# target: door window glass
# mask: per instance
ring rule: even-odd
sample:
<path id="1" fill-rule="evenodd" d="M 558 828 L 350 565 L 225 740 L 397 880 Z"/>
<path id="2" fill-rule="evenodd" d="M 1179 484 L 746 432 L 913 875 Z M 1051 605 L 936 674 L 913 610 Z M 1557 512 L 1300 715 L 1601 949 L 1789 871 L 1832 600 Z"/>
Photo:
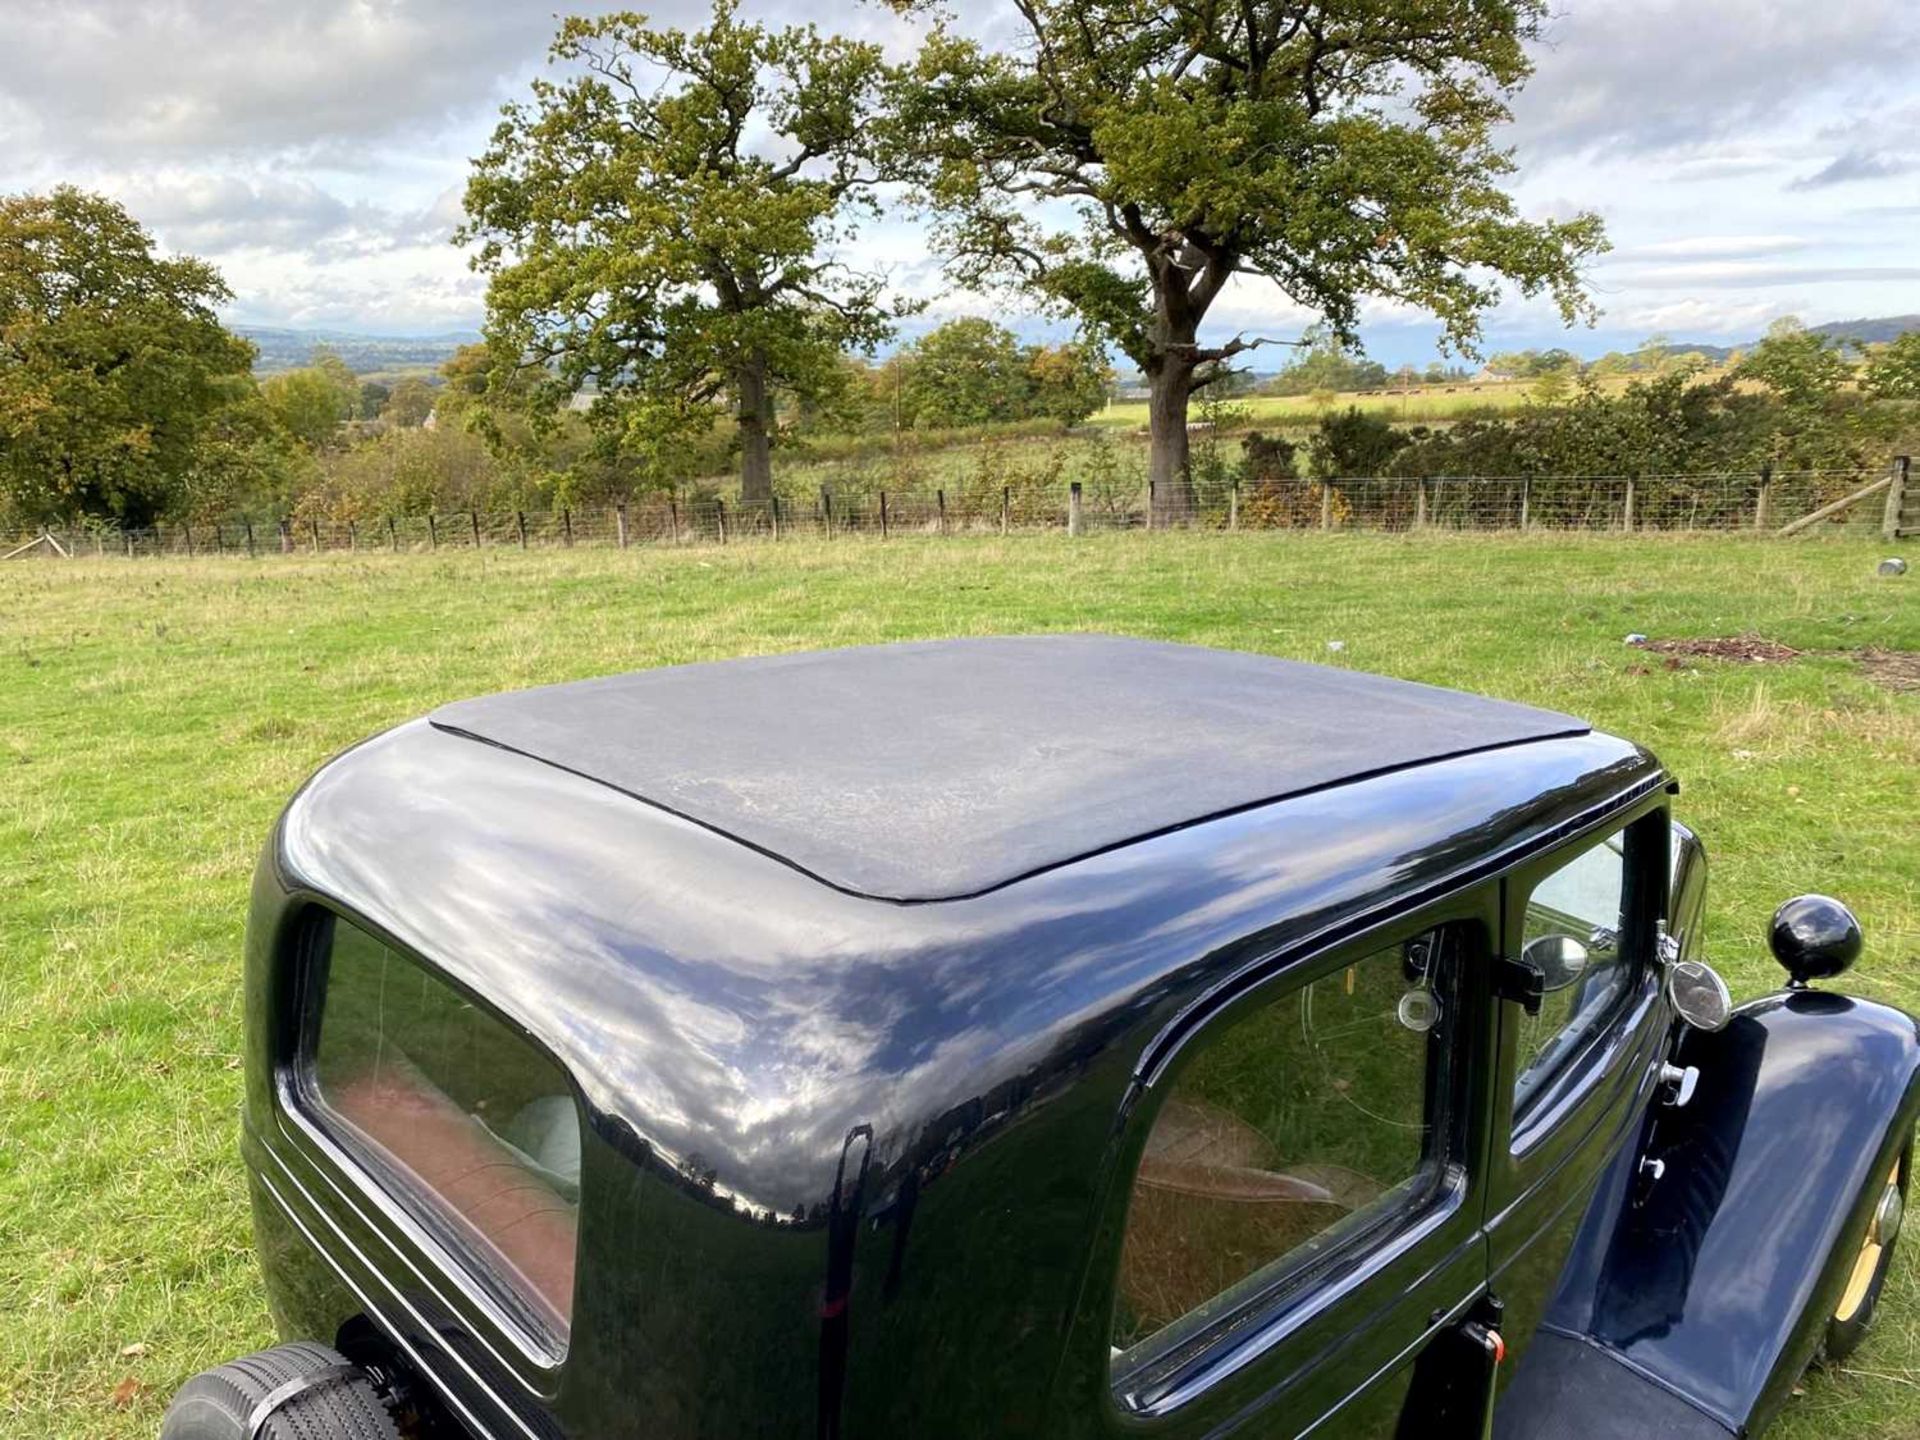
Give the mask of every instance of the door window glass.
<path id="1" fill-rule="evenodd" d="M 1351 1243 L 1416 1209 L 1439 1192 L 1444 1170 L 1445 1105 L 1458 1015 L 1456 933 L 1438 929 L 1356 959 L 1207 1037 L 1158 1112 L 1133 1184 L 1121 1260 L 1113 1339 L 1117 1372 L 1154 1360 L 1245 1302 L 1317 1271 Z"/>
<path id="2" fill-rule="evenodd" d="M 1632 988 L 1633 964 L 1625 944 L 1626 860 L 1623 835 L 1616 835 L 1570 859 L 1533 889 L 1524 912 L 1521 957 L 1544 973 L 1547 989 L 1538 1015 L 1520 1013 L 1515 1094 L 1516 1109 L 1522 1111 L 1597 1031 Z"/>

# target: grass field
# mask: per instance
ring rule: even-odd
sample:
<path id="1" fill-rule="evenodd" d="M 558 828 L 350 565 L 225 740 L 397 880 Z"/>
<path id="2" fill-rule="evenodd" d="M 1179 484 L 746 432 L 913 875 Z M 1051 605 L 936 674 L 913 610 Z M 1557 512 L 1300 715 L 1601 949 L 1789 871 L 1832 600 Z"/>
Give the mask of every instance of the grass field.
<path id="1" fill-rule="evenodd" d="M 1354 407 L 1400 424 L 1444 423 L 1474 412 L 1508 412 L 1522 407 L 1538 395 L 1534 381 L 1504 381 L 1481 384 L 1421 385 L 1408 390 L 1335 393 L 1330 405 L 1322 405 L 1311 395 L 1278 396 L 1260 395 L 1238 398 L 1228 403 L 1255 423 L 1284 428 L 1313 425 L 1328 410 L 1338 413 Z M 1129 401 L 1110 405 L 1089 420 L 1090 424 L 1119 429 L 1144 429 L 1149 421 L 1146 401 Z M 1597 382 L 1604 393 L 1614 394 L 1624 390 L 1634 375 L 1605 375 Z M 1203 419 L 1197 403 L 1192 419 Z"/>
<path id="2" fill-rule="evenodd" d="M 269 1341 L 236 1155 L 239 945 L 249 871 L 276 810 L 316 764 L 364 735 L 457 696 L 642 666 L 753 652 L 956 634 L 1095 628 L 1329 661 L 1566 708 L 1651 745 L 1687 782 L 1680 809 L 1714 850 L 1711 952 L 1744 997 L 1774 985 L 1763 929 L 1774 903 L 1803 889 L 1828 888 L 1856 904 L 1871 950 L 1852 983 L 1860 992 L 1920 1009 L 1920 694 L 1896 694 L 1865 673 L 1860 650 L 1920 651 L 1920 579 L 1876 580 L 1877 549 L 1857 543 L 1496 537 L 1033 535 L 1001 540 L 862 541 L 679 551 L 480 552 L 183 562 L 20 562 L 0 567 L 0 1309 L 0 1432 L 12 1437 L 151 1436 L 172 1387 L 197 1369 Z M 1778 1433 L 1786 1440 L 1920 1434 L 1920 1246 L 1908 1241 L 1877 1333 L 1844 1371 L 1813 1375 Z M 1659 658 L 1621 645 L 1633 630 L 1659 638 L 1759 634 L 1805 652 L 1781 665 Z"/>

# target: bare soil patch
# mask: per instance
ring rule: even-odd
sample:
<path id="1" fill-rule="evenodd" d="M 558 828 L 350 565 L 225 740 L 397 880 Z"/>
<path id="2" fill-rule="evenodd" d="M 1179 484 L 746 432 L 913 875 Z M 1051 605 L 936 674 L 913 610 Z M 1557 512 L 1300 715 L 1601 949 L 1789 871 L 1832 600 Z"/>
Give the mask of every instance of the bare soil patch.
<path id="1" fill-rule="evenodd" d="M 1755 663 L 1786 663 L 1798 658 L 1801 652 L 1785 645 L 1754 635 L 1747 636 L 1668 640 L 1650 640 L 1637 642 L 1636 648 L 1670 657 L 1696 657 Z"/>
<path id="2" fill-rule="evenodd" d="M 1858 659 L 1866 676 L 1886 689 L 1901 693 L 1920 693 L 1920 652 L 1901 650 L 1869 649 L 1859 652 Z"/>

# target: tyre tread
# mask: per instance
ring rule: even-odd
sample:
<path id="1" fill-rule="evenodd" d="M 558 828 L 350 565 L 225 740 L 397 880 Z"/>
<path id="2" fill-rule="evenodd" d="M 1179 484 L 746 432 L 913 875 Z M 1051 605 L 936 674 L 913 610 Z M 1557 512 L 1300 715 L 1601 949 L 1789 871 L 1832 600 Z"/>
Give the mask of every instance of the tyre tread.
<path id="1" fill-rule="evenodd" d="M 246 1440 L 248 1419 L 263 1397 L 291 1379 L 342 1363 L 343 1357 L 328 1347 L 304 1340 L 245 1356 L 195 1376 L 179 1390 L 163 1422 L 160 1440 Z M 261 1433 L 262 1440 L 399 1440 L 398 1430 L 371 1383 L 364 1376 L 343 1379 L 293 1397 L 270 1417 Z"/>

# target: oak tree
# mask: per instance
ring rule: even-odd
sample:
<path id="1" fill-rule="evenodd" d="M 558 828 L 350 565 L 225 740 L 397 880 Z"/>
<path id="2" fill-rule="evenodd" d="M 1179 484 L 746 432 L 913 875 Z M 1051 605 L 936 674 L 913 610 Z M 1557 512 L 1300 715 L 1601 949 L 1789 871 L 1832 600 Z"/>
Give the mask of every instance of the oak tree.
<path id="1" fill-rule="evenodd" d="M 797 28 L 773 30 L 738 20 L 734 0 L 718 0 L 706 29 L 656 29 L 633 13 L 564 21 L 549 54 L 566 75 L 534 82 L 532 102 L 511 104 L 468 183 L 462 242 L 477 242 L 476 267 L 489 276 L 487 333 L 496 394 L 531 372 L 533 406 L 551 414 L 577 394 L 594 393 L 590 418 L 608 449 L 666 468 L 684 436 L 711 428 L 719 401 L 731 398 L 738 424 L 743 503 L 770 501 L 776 393 L 783 390 L 804 404 L 841 383 L 840 353 L 870 348 L 887 333 L 891 316 L 880 279 L 846 268 L 833 254 L 852 234 L 879 178 L 871 143 L 889 72 L 878 47 Z"/>
<path id="2" fill-rule="evenodd" d="M 47 195 L 0 196 L 0 508 L 29 523 L 94 516 L 142 527 L 184 502 L 199 451 L 219 415 L 251 396 L 252 347 L 222 327 L 214 308 L 231 297 L 217 270 L 199 259 L 156 255 L 151 238 L 124 208 L 104 197 L 63 186 Z"/>
<path id="3" fill-rule="evenodd" d="M 1145 372 L 1151 390 L 1151 475 L 1159 519 L 1181 518 L 1193 503 L 1186 429 L 1190 396 L 1266 339 L 1250 335 L 1203 342 L 1202 325 L 1236 277 L 1273 286 L 1350 340 L 1368 296 L 1408 303 L 1435 314 L 1453 344 L 1470 349 L 1503 278 L 1527 295 L 1549 293 L 1568 323 L 1590 313 L 1578 267 L 1605 245 L 1596 216 L 1528 222 L 1503 187 L 1513 163 L 1495 135 L 1530 67 L 1525 48 L 1547 14 L 1546 0 L 1010 0 L 1018 49 L 993 50 L 938 23 L 925 44 L 899 120 L 902 149 L 915 157 L 957 279 L 973 285 L 1013 279 L 1107 338 Z M 939 10 L 939 0 L 886 0 L 896 10 Z"/>

